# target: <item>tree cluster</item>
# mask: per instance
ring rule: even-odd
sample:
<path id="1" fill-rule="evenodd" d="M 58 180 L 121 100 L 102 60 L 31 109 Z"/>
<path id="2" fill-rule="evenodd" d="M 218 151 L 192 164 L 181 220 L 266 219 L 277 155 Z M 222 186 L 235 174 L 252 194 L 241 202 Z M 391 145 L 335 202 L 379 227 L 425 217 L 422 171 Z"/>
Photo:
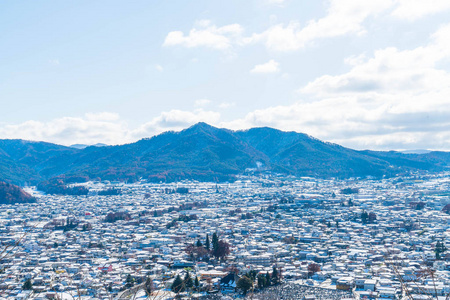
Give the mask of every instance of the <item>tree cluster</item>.
<path id="1" fill-rule="evenodd" d="M 185 251 L 190 255 L 192 259 L 208 259 L 210 255 L 214 256 L 218 259 L 224 259 L 230 252 L 230 244 L 225 241 L 219 239 L 217 233 L 214 233 L 212 237 L 212 242 L 210 242 L 209 235 L 206 235 L 205 245 L 199 240 L 194 244 L 188 246 Z"/>
<path id="2" fill-rule="evenodd" d="M 321 270 L 320 265 L 319 265 L 315 263 L 311 263 L 310 265 L 309 263 L 307 270 L 308 268 L 308 277 L 310 277 Z"/>
<path id="3" fill-rule="evenodd" d="M 79 222 L 77 219 L 68 217 L 67 216 L 65 225 L 61 226 L 55 226 L 55 230 L 63 230 L 64 232 L 68 231 L 73 230 L 78 226 Z"/>
<path id="4" fill-rule="evenodd" d="M 129 213 L 125 212 L 111 212 L 107 214 L 104 221 L 107 222 L 112 223 L 120 220 L 124 220 L 127 221 L 131 219 L 131 215 Z"/>
<path id="5" fill-rule="evenodd" d="M 242 220 L 253 219 L 254 217 L 252 213 L 248 212 L 246 213 L 241 215 L 240 218 Z"/>
<path id="6" fill-rule="evenodd" d="M 37 186 L 38 189 L 48 194 L 65 195 L 86 195 L 89 193 L 89 189 L 83 186 L 76 186 L 70 187 L 66 185 L 62 179 L 53 179 L 55 180 L 46 181 L 39 183 Z"/>
<path id="7" fill-rule="evenodd" d="M 375 213 L 372 212 L 368 213 L 364 210 L 363 211 L 361 214 L 361 220 L 363 224 L 372 223 L 374 223 L 375 222 L 377 218 Z"/>
<path id="8" fill-rule="evenodd" d="M 189 270 L 187 270 L 185 275 L 183 279 L 178 274 L 175 278 L 171 287 L 171 291 L 177 294 L 190 290 L 195 287 L 197 290 L 199 286 L 199 281 L 197 277 L 196 277 L 194 281 L 190 275 Z"/>
<path id="9" fill-rule="evenodd" d="M 281 279 L 281 275 L 277 268 L 273 265 L 272 274 L 268 272 L 265 274 L 258 274 L 258 271 L 252 270 L 240 277 L 236 283 L 237 288 L 241 290 L 245 295 L 251 288 L 252 290 L 256 282 L 258 289 L 262 289 L 280 283 Z"/>

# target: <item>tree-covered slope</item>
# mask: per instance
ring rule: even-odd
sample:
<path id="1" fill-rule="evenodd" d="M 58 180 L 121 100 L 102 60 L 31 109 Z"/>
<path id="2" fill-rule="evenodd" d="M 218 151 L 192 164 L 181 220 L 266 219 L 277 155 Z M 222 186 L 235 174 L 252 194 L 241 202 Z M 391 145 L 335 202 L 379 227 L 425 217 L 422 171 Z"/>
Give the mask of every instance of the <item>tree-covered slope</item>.
<path id="1" fill-rule="evenodd" d="M 267 127 L 238 131 L 216 128 L 204 123 L 199 123 L 180 132 L 166 132 L 156 136 L 125 145 L 98 147 L 89 147 L 78 149 L 47 143 L 16 140 L 0 140 L 0 179 L 17 184 L 34 183 L 57 177 L 62 178 L 68 182 L 97 179 L 108 180 L 134 181 L 141 178 L 157 181 L 172 181 L 184 179 L 213 180 L 228 180 L 250 168 L 304 176 L 331 177 L 376 176 L 389 176 L 411 170 L 420 170 L 437 171 L 447 170 L 450 163 L 450 154 L 446 152 L 433 152 L 421 154 L 407 154 L 398 152 L 358 151 L 322 141 L 302 133 L 286 132 Z"/>

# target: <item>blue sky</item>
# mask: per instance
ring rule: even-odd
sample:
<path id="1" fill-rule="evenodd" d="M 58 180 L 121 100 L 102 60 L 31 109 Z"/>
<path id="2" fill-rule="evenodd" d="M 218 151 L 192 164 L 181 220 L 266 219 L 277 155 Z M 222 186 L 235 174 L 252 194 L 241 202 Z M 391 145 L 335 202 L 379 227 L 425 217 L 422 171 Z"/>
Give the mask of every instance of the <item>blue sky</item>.
<path id="1" fill-rule="evenodd" d="M 96 143 L 119 144 L 133 141 L 169 130 L 180 130 L 200 121 L 221 127 L 236 129 L 264 126 L 307 133 L 318 138 L 358 149 L 450 149 L 450 2 L 446 0 L 379 0 L 370 2 L 357 0 L 299 1 L 289 0 L 181 1 L 79 1 L 10 1 L 2 3 L 0 9 L 0 138 L 19 138 L 46 141 L 68 145 L 78 143 Z"/>

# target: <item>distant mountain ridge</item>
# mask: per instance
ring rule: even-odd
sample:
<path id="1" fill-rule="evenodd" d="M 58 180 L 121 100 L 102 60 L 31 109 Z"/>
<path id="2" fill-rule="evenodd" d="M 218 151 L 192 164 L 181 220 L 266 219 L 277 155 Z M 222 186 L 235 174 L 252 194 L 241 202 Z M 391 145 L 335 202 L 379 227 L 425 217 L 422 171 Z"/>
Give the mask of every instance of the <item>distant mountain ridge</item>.
<path id="1" fill-rule="evenodd" d="M 79 149 L 83 149 L 89 147 L 104 147 L 109 145 L 101 143 L 97 143 L 92 145 L 80 144 L 74 144 L 69 146 L 72 148 Z"/>
<path id="2" fill-rule="evenodd" d="M 89 180 L 110 180 L 133 181 L 143 178 L 153 181 L 175 181 L 185 179 L 194 179 L 204 181 L 219 181 L 232 180 L 237 174 L 241 174 L 250 169 L 302 176 L 331 177 L 389 176 L 414 170 L 433 171 L 448 170 L 450 165 L 450 152 L 436 152 L 407 154 L 399 152 L 359 151 L 322 141 L 302 133 L 282 131 L 266 127 L 235 131 L 213 127 L 205 123 L 199 123 L 179 132 L 167 132 L 129 144 L 115 146 L 87 147 L 80 149 L 42 142 L 34 142 L 19 140 L 0 140 L 0 180 L 18 184 L 33 184 L 56 177 L 62 178 L 67 182 L 73 182 Z"/>

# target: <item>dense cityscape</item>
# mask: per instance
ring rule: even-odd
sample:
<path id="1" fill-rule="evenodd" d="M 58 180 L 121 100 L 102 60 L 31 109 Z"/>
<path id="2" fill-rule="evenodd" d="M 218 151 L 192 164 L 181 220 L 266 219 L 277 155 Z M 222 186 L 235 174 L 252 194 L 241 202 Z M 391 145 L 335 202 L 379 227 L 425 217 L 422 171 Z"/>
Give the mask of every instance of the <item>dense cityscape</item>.
<path id="1" fill-rule="evenodd" d="M 193 181 L 183 181 L 176 183 L 149 183 L 144 180 L 129 184 L 117 182 L 89 182 L 81 184 L 90 191 L 84 196 L 47 195 L 31 187 L 25 189 L 37 198 L 36 203 L 0 205 L 0 270 L 0 299 L 172 299 L 177 297 L 188 299 L 226 299 L 244 297 L 255 299 L 445 299 L 450 292 L 450 255 L 448 239 L 449 231 L 450 173 L 417 173 L 394 178 L 330 180 L 269 174 L 254 176 L 241 176 L 233 183 L 208 183 Z"/>

